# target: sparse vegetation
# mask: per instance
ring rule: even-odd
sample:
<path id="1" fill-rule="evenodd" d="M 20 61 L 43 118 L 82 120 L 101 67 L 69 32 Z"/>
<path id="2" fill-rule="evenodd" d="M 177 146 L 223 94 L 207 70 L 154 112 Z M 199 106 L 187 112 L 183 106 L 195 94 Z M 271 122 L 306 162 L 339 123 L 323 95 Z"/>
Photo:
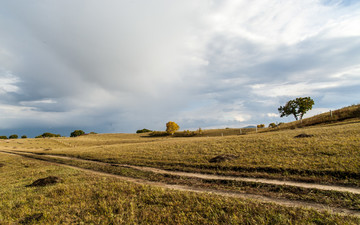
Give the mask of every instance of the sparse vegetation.
<path id="1" fill-rule="evenodd" d="M 192 137 L 196 135 L 197 134 L 193 131 L 188 130 L 184 130 L 181 135 L 183 137 Z"/>
<path id="2" fill-rule="evenodd" d="M 154 131 L 150 133 L 149 136 L 152 137 L 162 137 L 170 135 L 168 133 L 164 131 L 165 132 L 159 131 Z"/>

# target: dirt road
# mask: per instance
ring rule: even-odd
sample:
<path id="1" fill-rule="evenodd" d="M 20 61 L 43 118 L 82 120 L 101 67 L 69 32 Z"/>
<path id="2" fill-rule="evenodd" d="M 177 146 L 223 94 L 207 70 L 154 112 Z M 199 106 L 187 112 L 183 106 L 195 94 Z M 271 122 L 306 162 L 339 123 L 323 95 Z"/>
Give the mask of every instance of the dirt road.
<path id="1" fill-rule="evenodd" d="M 82 171 L 96 175 L 111 177 L 143 185 L 148 185 L 170 189 L 174 190 L 213 194 L 228 197 L 252 199 L 268 203 L 273 203 L 289 207 L 302 207 L 309 208 L 321 211 L 326 211 L 339 214 L 357 216 L 355 217 L 360 217 L 360 211 L 347 209 L 330 207 L 326 205 L 319 204 L 300 201 L 272 198 L 259 195 L 250 194 L 228 191 L 217 190 L 180 185 L 175 185 L 158 182 L 154 182 L 141 179 L 137 179 L 118 175 L 72 166 L 60 163 L 56 163 L 45 159 L 40 160 L 53 164 Z M 167 174 L 208 179 L 235 180 L 257 182 L 282 185 L 288 185 L 293 186 L 326 190 L 347 191 L 353 193 L 360 193 L 358 188 L 351 188 L 338 186 L 322 185 L 308 183 L 304 183 L 283 181 L 263 179 L 251 178 L 233 177 L 203 174 L 168 171 L 155 168 L 119 164 L 117 165 L 145 171 L 150 171 L 156 173 Z M 103 164 L 108 164 L 100 162 L 69 157 L 49 155 L 41 155 L 43 156 L 55 158 L 59 158 L 91 162 Z M 38 156 L 36 154 L 30 153 L 22 153 L 11 151 L 0 151 L 2 153 L 26 157 Z"/>

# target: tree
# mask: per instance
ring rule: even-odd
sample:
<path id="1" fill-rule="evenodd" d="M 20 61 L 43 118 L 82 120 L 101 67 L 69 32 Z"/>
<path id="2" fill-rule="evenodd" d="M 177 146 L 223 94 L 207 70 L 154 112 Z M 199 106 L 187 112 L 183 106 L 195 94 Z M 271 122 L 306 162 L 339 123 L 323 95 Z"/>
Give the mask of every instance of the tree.
<path id="1" fill-rule="evenodd" d="M 11 136 L 10 134 L 9 139 L 18 139 L 18 135 L 14 134 L 12 135 Z"/>
<path id="2" fill-rule="evenodd" d="M 178 130 L 179 130 L 180 127 L 175 122 L 169 121 L 170 122 L 166 123 L 166 131 L 167 133 L 172 135 Z"/>
<path id="3" fill-rule="evenodd" d="M 81 130 L 77 130 L 73 131 L 70 135 L 70 137 L 75 137 L 80 136 L 85 134 L 85 132 Z"/>
<path id="4" fill-rule="evenodd" d="M 22 135 L 21 137 L 22 139 L 26 139 L 28 137 L 26 135 Z"/>
<path id="5" fill-rule="evenodd" d="M 299 117 L 301 120 L 306 112 L 312 109 L 312 107 L 314 104 L 314 100 L 309 97 L 300 97 L 293 100 L 288 101 L 285 105 L 286 106 L 280 106 L 278 109 L 279 113 L 281 114 L 280 117 L 282 117 L 292 115 L 294 116 L 297 121 Z"/>

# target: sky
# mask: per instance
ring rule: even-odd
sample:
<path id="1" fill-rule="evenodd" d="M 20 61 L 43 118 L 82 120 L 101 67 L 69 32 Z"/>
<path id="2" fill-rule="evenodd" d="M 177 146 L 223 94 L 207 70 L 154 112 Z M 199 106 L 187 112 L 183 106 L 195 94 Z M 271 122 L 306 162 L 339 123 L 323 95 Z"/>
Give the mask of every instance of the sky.
<path id="1" fill-rule="evenodd" d="M 306 117 L 360 102 L 360 1 L 354 0 L 200 0 L 102 0 L 0 0 L 0 135 L 18 134 L 32 137 L 46 132 L 50 132 L 68 136 L 74 129 L 102 133 L 132 133 L 139 129 L 164 130 L 166 122 L 173 121 L 179 124 L 181 130 L 231 127 L 236 128 L 252 125 L 294 121 L 293 117 L 280 118 L 277 108 L 291 99 L 310 96 L 316 103 Z"/>

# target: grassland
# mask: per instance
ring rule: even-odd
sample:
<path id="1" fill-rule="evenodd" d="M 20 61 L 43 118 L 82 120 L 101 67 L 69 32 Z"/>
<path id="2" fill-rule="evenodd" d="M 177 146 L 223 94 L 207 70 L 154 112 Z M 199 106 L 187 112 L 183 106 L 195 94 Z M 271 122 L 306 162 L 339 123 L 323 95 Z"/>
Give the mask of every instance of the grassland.
<path id="1" fill-rule="evenodd" d="M 219 174 L 274 178 L 288 180 L 298 180 L 310 182 L 339 184 L 344 185 L 360 186 L 360 127 L 360 121 L 358 119 L 337 123 L 299 129 L 281 130 L 275 132 L 255 133 L 244 135 L 212 137 L 174 138 L 169 137 L 155 138 L 150 138 L 143 134 L 107 134 L 89 135 L 76 138 L 41 139 L 13 140 L 1 141 L 0 145 L 2 149 L 27 151 L 31 152 L 70 156 L 80 158 L 112 163 L 151 166 L 165 169 Z M 218 163 L 210 163 L 209 159 L 221 154 L 231 154 L 239 156 L 239 158 L 228 162 Z M 293 138 L 300 133 L 306 133 L 314 136 L 309 138 Z"/>
<path id="2" fill-rule="evenodd" d="M 0 153 L 0 161 L 3 165 L 0 169 L 0 194 L 3 198 L 0 202 L 0 224 L 18 223 L 23 224 L 58 224 L 62 223 L 69 224 L 91 223 L 100 224 L 147 224 L 151 223 L 192 224 L 290 224 L 356 224 L 360 222 L 358 218 L 346 217 L 297 208 L 287 208 L 275 204 L 261 203 L 255 201 L 213 196 L 215 195 L 180 192 L 126 182 L 114 178 L 97 176 L 31 159 L 8 155 Z M 61 177 L 62 182 L 54 185 L 43 187 L 25 187 L 35 180 L 49 175 Z"/>
<path id="3" fill-rule="evenodd" d="M 273 198 L 321 204 L 331 207 L 360 211 L 360 194 L 261 183 L 230 180 L 219 180 L 163 174 L 139 170 L 120 165 L 146 166 L 175 171 L 274 179 L 356 187 L 360 186 L 360 118 L 352 118 L 348 119 L 348 115 L 356 114 L 360 106 L 352 106 L 332 115 L 338 115 L 337 122 L 328 120 L 328 115 L 319 115 L 315 118 L 310 118 L 302 128 L 296 128 L 299 122 L 283 125 L 277 129 L 246 130 L 232 129 L 206 130 L 200 135 L 193 137 L 151 137 L 147 134 L 99 134 L 87 135 L 75 138 L 59 138 L 0 140 L 0 150 L 21 154 L 36 153 L 30 157 L 98 171 L 155 182 L 174 185 L 185 185 L 190 187 L 259 195 Z M 360 223 L 354 219 L 342 219 L 338 216 L 257 202 L 199 194 L 168 191 L 158 188 L 129 183 L 110 178 L 97 177 L 31 159 L 26 159 L 0 153 L 1 191 L 1 196 L 5 196 L 4 201 L 0 203 L 0 222 L 17 221 L 16 218 L 28 219 L 41 211 L 43 223 L 76 223 L 80 221 L 90 221 L 94 223 L 170 223 L 226 223 L 297 224 L 306 223 L 323 224 L 334 223 L 343 224 Z M 43 188 L 25 188 L 25 183 L 47 174 L 56 175 L 65 178 L 63 183 Z M 239 157 L 225 162 L 212 163 L 208 161 L 217 156 L 231 154 Z M 58 208 L 50 201 L 55 201 L 61 206 L 73 204 L 73 211 Z M 51 197 L 49 190 L 60 188 L 62 194 Z M 127 193 L 138 193 L 144 198 L 122 196 L 122 192 Z M 59 210 L 59 214 L 53 215 L 43 205 L 50 205 L 52 210 Z M 293 138 L 302 132 L 313 136 L 306 138 Z M 88 200 L 80 194 L 99 197 Z M 66 156 L 71 158 L 55 158 L 50 156 Z M 97 205 L 106 206 L 105 210 Z M 120 210 L 115 209 L 119 203 Z M 126 201 L 120 202 L 123 197 Z M 17 201 L 21 203 L 13 205 Z"/>
<path id="4" fill-rule="evenodd" d="M 98 171 L 132 178 L 141 179 L 143 183 L 156 182 L 160 182 L 164 184 L 186 185 L 187 187 L 205 189 L 211 191 L 231 191 L 231 193 L 237 195 L 248 194 L 252 194 L 269 197 L 273 199 L 272 201 L 293 200 L 295 204 L 306 206 L 306 202 L 326 205 L 328 207 L 336 208 L 335 211 L 342 211 L 339 209 L 352 210 L 357 214 L 356 210 L 360 211 L 360 195 L 352 192 L 347 192 L 331 190 L 322 190 L 313 185 L 313 188 L 308 187 L 294 186 L 290 184 L 286 185 L 273 183 L 273 184 L 250 181 L 236 180 L 229 177 L 219 176 L 215 179 L 207 175 L 203 176 L 187 174 L 175 172 L 171 173 L 163 173 L 156 171 L 133 168 L 127 165 L 123 165 L 97 162 L 99 161 L 82 160 L 74 158 L 60 157 L 56 156 L 32 154 L 17 152 L 17 154 L 32 158 L 73 166 L 80 168 L 89 169 L 93 171 Z M 358 194 L 360 189 L 356 189 Z"/>

